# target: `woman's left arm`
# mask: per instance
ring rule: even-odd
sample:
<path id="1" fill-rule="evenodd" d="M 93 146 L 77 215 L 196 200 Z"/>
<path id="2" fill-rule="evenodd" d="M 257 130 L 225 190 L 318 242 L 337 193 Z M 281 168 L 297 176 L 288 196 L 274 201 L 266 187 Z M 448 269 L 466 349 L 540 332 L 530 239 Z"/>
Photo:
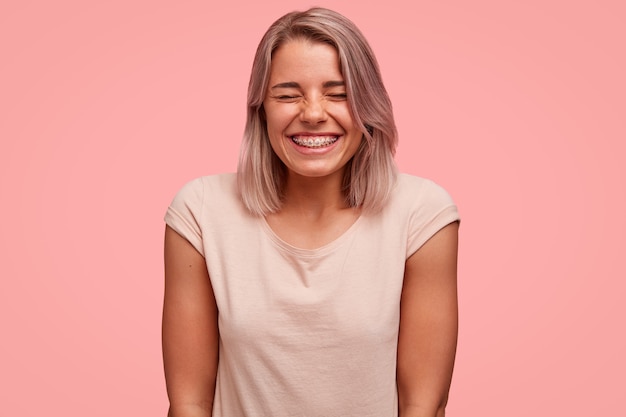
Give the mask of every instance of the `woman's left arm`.
<path id="1" fill-rule="evenodd" d="M 400 417 L 444 417 L 450 387 L 456 349 L 458 326 L 457 282 L 458 222 L 454 222 L 441 229 L 407 260 L 401 299 L 398 350 L 397 375 Z"/>

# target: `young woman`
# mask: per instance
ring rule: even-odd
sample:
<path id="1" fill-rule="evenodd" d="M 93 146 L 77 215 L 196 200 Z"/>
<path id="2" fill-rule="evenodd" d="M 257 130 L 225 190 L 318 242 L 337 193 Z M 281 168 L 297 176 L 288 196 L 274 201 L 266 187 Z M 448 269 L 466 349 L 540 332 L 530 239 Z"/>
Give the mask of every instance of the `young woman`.
<path id="1" fill-rule="evenodd" d="M 284 15 L 269 28 L 257 49 L 249 85 L 247 121 L 237 173 L 203 177 L 190 182 L 181 189 L 166 212 L 163 341 L 165 370 L 171 417 L 213 416 L 400 417 L 443 416 L 451 379 L 457 338 L 456 274 L 458 214 L 454 203 L 442 188 L 425 179 L 397 173 L 393 160 L 397 138 L 391 107 L 373 52 L 353 23 L 331 10 L 318 8 Z"/>

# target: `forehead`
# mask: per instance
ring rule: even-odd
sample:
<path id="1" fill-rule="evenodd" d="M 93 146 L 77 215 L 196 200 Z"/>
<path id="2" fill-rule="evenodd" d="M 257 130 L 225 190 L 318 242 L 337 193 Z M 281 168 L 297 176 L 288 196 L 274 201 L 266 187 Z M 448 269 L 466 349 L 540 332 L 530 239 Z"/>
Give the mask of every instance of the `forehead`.
<path id="1" fill-rule="evenodd" d="M 302 39 L 298 39 L 288 41 L 281 45 L 274 51 L 270 68 L 270 78 L 274 80 L 277 78 L 290 77 L 308 78 L 315 77 L 330 77 L 342 79 L 339 58 L 336 49 L 332 46 L 326 43 L 318 42 Z"/>

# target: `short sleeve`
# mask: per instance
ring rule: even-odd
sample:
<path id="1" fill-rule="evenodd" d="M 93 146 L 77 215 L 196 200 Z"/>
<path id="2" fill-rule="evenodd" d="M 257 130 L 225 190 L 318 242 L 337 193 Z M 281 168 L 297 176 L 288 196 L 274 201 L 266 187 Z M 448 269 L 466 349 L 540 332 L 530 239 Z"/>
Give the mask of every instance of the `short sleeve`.
<path id="1" fill-rule="evenodd" d="M 202 178 L 198 178 L 189 182 L 182 187 L 175 196 L 167 210 L 164 219 L 167 225 L 190 242 L 198 252 L 204 255 L 201 222 L 204 200 L 204 186 Z"/>
<path id="2" fill-rule="evenodd" d="M 432 181 L 423 179 L 418 188 L 416 197 L 412 203 L 412 211 L 410 217 L 407 250 L 407 258 L 417 251 L 421 246 L 440 230 L 447 225 L 460 220 L 458 210 L 453 200 L 446 190 Z"/>

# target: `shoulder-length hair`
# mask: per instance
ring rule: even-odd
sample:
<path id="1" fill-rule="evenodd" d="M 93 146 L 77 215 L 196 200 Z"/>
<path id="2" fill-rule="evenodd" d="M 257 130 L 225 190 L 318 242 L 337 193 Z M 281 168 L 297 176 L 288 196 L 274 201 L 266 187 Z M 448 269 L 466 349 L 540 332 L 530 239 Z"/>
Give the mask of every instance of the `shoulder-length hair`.
<path id="1" fill-rule="evenodd" d="M 251 213 L 262 216 L 280 210 L 286 173 L 286 168 L 271 148 L 263 105 L 268 86 L 273 52 L 281 45 L 291 40 L 300 39 L 326 43 L 334 47 L 338 53 L 341 71 L 344 78 L 349 106 L 354 123 L 363 131 L 363 139 L 359 148 L 346 167 L 343 182 L 343 190 L 348 206 L 361 207 L 366 213 L 380 210 L 387 200 L 396 181 L 397 171 L 393 158 L 397 144 L 397 133 L 390 100 L 383 83 L 377 61 L 367 41 L 355 24 L 337 12 L 322 8 L 312 8 L 303 12 L 292 12 L 285 15 L 272 24 L 263 37 L 257 49 L 253 63 L 247 97 L 247 119 L 240 153 L 237 178 L 238 188 L 244 204 Z"/>

